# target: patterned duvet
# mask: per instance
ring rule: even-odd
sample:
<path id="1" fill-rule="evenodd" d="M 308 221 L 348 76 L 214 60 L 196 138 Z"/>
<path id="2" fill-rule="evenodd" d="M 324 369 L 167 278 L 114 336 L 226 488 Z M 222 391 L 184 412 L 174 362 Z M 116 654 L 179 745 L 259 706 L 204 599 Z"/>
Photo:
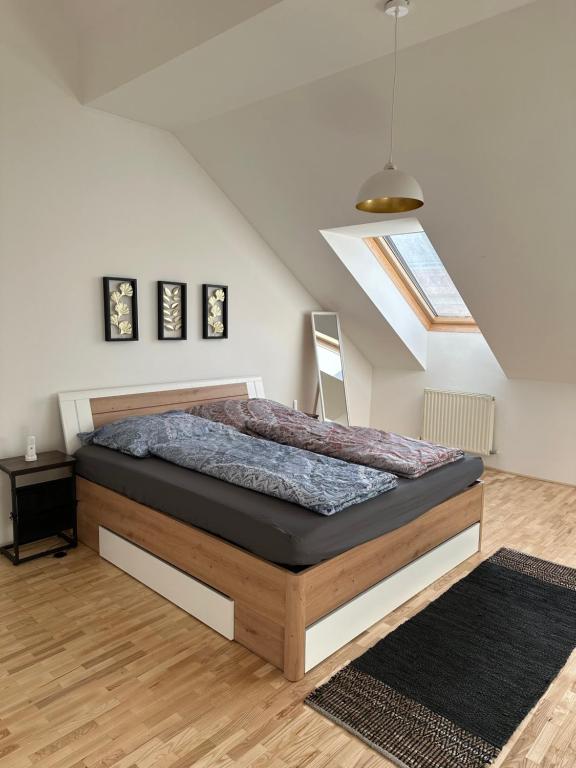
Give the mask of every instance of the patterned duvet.
<path id="1" fill-rule="evenodd" d="M 331 515 L 347 507 L 365 501 L 396 487 L 397 479 L 391 474 L 280 444 L 244 435 L 234 429 L 229 429 L 226 434 L 207 430 L 203 435 L 150 446 L 150 453 L 173 463 L 234 484 L 297 504 L 323 515 Z"/>
<path id="2" fill-rule="evenodd" d="M 144 458 L 153 455 L 179 465 L 223 480 L 236 485 L 295 503 L 324 515 L 331 515 L 349 506 L 365 501 L 396 487 L 398 479 L 389 473 L 349 463 L 296 448 L 243 434 L 231 426 L 184 412 L 169 412 L 121 419 L 80 435 L 84 444 L 96 444 L 138 458 Z"/>
<path id="3" fill-rule="evenodd" d="M 248 400 L 228 400 L 197 406 L 189 411 L 195 415 L 231 426 L 244 433 L 345 461 L 392 473 L 407 478 L 417 478 L 430 471 L 463 458 L 464 451 L 370 428 L 342 426 L 331 422 L 319 422 L 298 411 L 293 410 L 273 401 L 255 398 Z"/>

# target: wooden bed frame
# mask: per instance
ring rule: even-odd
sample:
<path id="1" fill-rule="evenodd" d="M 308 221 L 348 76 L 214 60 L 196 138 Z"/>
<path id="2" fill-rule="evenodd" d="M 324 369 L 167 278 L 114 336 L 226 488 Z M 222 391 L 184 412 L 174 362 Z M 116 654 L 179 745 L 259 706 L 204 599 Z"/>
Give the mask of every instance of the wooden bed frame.
<path id="1" fill-rule="evenodd" d="M 206 591 L 218 610 L 218 600 L 225 601 L 226 611 L 233 601 L 233 627 L 227 635 L 282 670 L 289 680 L 300 681 L 304 673 L 429 584 L 479 550 L 483 507 L 483 488 L 480 482 L 432 509 L 406 525 L 319 564 L 295 572 L 265 560 L 226 541 L 83 478 L 77 478 L 79 540 L 100 553 L 103 530 L 150 553 L 150 573 L 157 558 L 191 577 L 195 584 Z M 128 415 L 154 413 L 227 398 L 244 399 L 264 396 L 262 381 L 257 377 L 61 393 L 59 399 L 67 451 L 71 453 L 80 445 L 76 434 Z"/>

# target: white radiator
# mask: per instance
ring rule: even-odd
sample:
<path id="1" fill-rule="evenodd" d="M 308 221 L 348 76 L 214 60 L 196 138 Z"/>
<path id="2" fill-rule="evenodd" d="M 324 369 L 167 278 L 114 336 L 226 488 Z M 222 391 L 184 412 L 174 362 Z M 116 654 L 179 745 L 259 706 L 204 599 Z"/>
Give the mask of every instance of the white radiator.
<path id="1" fill-rule="evenodd" d="M 452 392 L 440 390 L 424 389 L 424 410 L 422 439 L 484 455 L 488 455 L 494 451 L 495 398 L 490 395 Z"/>

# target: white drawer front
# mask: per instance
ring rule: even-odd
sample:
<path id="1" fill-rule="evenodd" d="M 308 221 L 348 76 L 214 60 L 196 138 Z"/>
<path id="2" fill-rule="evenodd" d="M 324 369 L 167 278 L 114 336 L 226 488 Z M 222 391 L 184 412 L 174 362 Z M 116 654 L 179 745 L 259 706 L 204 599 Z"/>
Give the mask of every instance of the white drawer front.
<path id="1" fill-rule="evenodd" d="M 318 621 L 306 629 L 305 658 L 305 670 L 308 671 L 429 585 L 479 550 L 480 525 L 475 524 L 401 569 Z"/>
<path id="2" fill-rule="evenodd" d="M 100 526 L 99 531 L 100 555 L 113 564 L 227 638 L 234 639 L 234 601 L 222 594 L 108 530 Z"/>

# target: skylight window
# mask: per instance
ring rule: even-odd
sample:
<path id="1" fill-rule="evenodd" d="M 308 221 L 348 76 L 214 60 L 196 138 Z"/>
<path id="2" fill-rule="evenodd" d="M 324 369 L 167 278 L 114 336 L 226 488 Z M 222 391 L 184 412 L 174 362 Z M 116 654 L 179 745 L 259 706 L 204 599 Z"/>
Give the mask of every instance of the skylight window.
<path id="1" fill-rule="evenodd" d="M 404 268 L 408 273 L 422 296 L 436 316 L 453 317 L 471 317 L 470 313 L 425 232 L 416 232 L 407 234 L 393 235 L 385 238 Z"/>
<path id="2" fill-rule="evenodd" d="M 387 272 L 428 330 L 453 331 L 476 331 L 477 327 L 467 307 L 425 232 L 421 230 L 413 232 L 370 238 L 366 241 L 381 265 Z"/>

